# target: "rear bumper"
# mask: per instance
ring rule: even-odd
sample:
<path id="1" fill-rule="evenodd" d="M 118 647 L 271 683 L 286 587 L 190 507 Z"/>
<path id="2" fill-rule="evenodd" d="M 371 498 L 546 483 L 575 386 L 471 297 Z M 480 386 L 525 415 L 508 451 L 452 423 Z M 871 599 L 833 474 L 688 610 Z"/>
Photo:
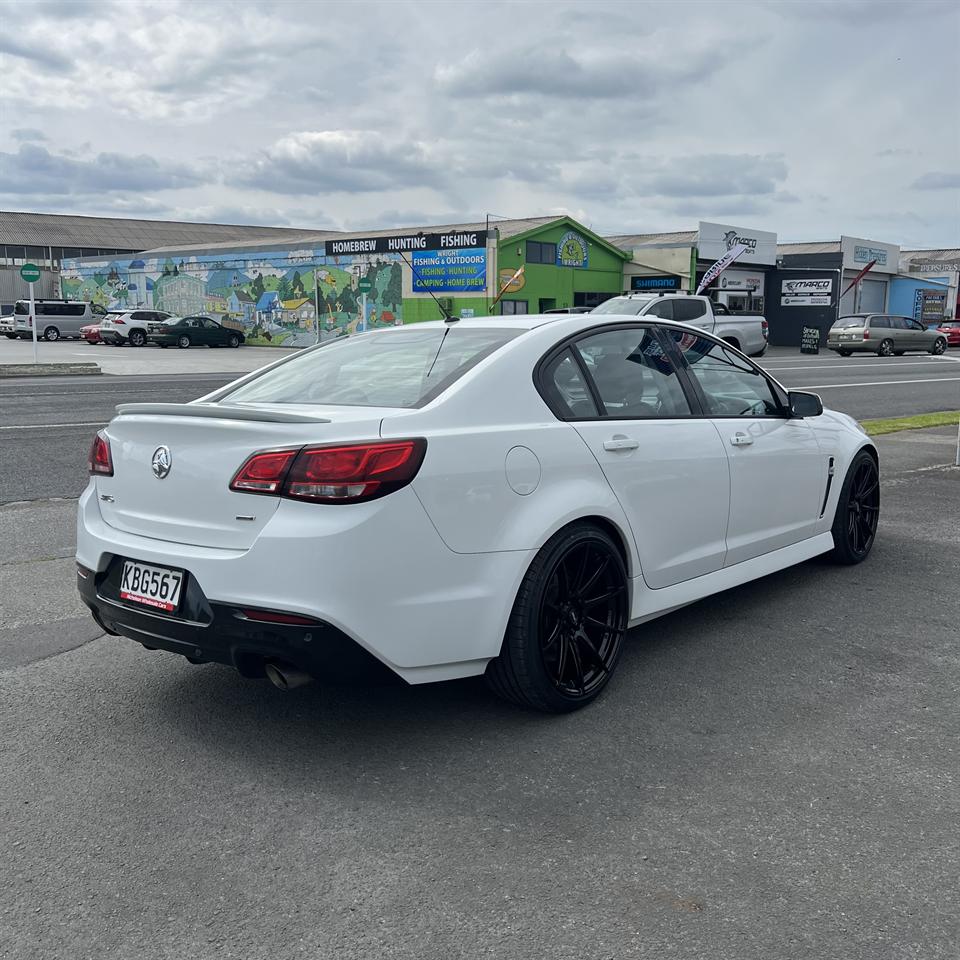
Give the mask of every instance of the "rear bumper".
<path id="1" fill-rule="evenodd" d="M 385 666 L 338 629 L 322 621 L 296 625 L 262 622 L 251 618 L 249 609 L 209 602 L 193 577 L 187 581 L 180 608 L 175 616 L 153 612 L 120 599 L 118 585 L 123 563 L 122 557 L 110 558 L 106 569 L 98 573 L 78 565 L 77 584 L 82 599 L 102 626 L 111 632 L 139 642 L 148 649 L 157 649 L 179 654 L 194 662 L 215 662 L 233 666 L 245 677 L 262 677 L 266 662 L 284 662 L 321 679 L 349 680 L 387 677 L 391 675 Z"/>
<path id="2" fill-rule="evenodd" d="M 341 507 L 283 501 L 248 549 L 213 548 L 176 543 L 129 533 L 107 525 L 100 512 L 94 481 L 79 499 L 76 561 L 93 573 L 78 583 L 83 599 L 109 627 L 148 646 L 177 651 L 193 658 L 234 664 L 250 655 L 286 660 L 308 671 L 324 670 L 325 655 L 317 654 L 320 634 L 323 649 L 341 647 L 345 638 L 412 684 L 480 674 L 499 650 L 516 593 L 535 551 L 459 554 L 445 546 L 410 487 L 377 501 Z M 179 620 L 120 601 L 110 584 L 122 557 L 187 571 L 187 591 Z M 246 608 L 289 612 L 318 620 L 318 629 L 253 623 L 236 614 Z M 309 648 L 302 634 L 313 633 Z"/>
<path id="3" fill-rule="evenodd" d="M 126 337 L 121 336 L 113 330 L 101 330 L 100 338 L 103 342 L 113 344 L 121 344 L 126 342 Z"/>
<path id="4" fill-rule="evenodd" d="M 879 341 L 838 341 L 828 339 L 827 344 L 828 349 L 836 351 L 863 352 L 877 352 L 879 345 Z"/>

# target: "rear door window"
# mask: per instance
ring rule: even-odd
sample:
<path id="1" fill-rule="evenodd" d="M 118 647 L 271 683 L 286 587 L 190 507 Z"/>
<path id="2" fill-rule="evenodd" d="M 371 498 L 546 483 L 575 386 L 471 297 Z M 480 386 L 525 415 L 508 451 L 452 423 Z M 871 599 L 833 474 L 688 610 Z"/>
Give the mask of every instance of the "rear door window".
<path id="1" fill-rule="evenodd" d="M 696 320 L 703 317 L 706 313 L 706 306 L 703 301 L 692 299 L 687 300 L 681 299 L 677 299 L 672 302 L 673 310 L 673 320 L 681 322 L 688 322 Z"/>

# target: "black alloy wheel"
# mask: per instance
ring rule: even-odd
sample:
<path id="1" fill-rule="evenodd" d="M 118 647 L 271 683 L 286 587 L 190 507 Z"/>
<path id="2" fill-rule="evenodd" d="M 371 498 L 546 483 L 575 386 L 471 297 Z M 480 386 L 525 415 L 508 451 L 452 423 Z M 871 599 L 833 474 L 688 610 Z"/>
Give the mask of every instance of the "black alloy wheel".
<path id="1" fill-rule="evenodd" d="M 889 357 L 893 355 L 894 351 L 893 347 L 894 347 L 892 339 L 884 339 L 880 344 L 878 348 L 878 356 Z"/>
<path id="2" fill-rule="evenodd" d="M 143 330 L 136 329 L 131 331 L 128 338 L 131 346 L 136 347 L 141 347 L 145 345 L 146 341 L 146 335 Z"/>
<path id="3" fill-rule="evenodd" d="M 231 334 L 228 338 L 227 344 L 231 348 L 238 348 L 240 345 L 240 341 L 239 337 L 235 334 Z"/>
<path id="4" fill-rule="evenodd" d="M 839 356 L 845 358 L 850 357 L 852 352 L 848 350 L 841 350 L 843 349 L 837 351 Z"/>
<path id="5" fill-rule="evenodd" d="M 60 331 L 54 326 L 48 326 L 44 331 L 43 338 L 49 342 L 56 342 L 60 337 Z"/>
<path id="6" fill-rule="evenodd" d="M 931 349 L 931 353 L 935 355 L 942 355 L 945 351 L 947 347 L 947 343 L 945 339 L 941 338 L 938 338 Z"/>
<path id="7" fill-rule="evenodd" d="M 629 614 L 626 568 L 620 549 L 607 532 L 586 522 L 574 524 L 557 533 L 538 553 L 522 583 L 508 625 L 501 654 L 488 665 L 487 680 L 494 692 L 503 698 L 540 711 L 558 713 L 576 710 L 596 698 L 612 676 L 621 655 Z"/>
<path id="8" fill-rule="evenodd" d="M 191 345 L 191 340 L 188 334 L 180 334 L 177 339 L 177 346 L 182 349 L 189 348 Z"/>
<path id="9" fill-rule="evenodd" d="M 878 466 L 872 455 L 866 451 L 861 451 L 854 459 L 849 469 L 840 494 L 832 530 L 834 541 L 833 557 L 840 563 L 855 564 L 864 560 L 870 552 L 876 538 L 880 509 L 880 487 Z"/>

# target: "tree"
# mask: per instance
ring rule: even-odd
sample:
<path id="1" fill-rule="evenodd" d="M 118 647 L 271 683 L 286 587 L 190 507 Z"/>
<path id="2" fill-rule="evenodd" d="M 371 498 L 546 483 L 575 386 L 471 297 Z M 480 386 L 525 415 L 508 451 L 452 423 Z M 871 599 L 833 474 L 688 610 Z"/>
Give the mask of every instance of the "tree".
<path id="1" fill-rule="evenodd" d="M 252 294 L 257 302 L 264 293 L 264 284 L 262 274 L 258 272 L 255 277 L 252 286 Z"/>
<path id="2" fill-rule="evenodd" d="M 290 282 L 285 276 L 280 279 L 278 290 L 278 296 L 281 301 L 286 301 L 292 299 L 292 291 Z"/>
<path id="3" fill-rule="evenodd" d="M 293 296 L 298 298 L 305 296 L 304 286 L 299 271 L 294 270 L 294 273 L 292 283 L 292 288 Z"/>
<path id="4" fill-rule="evenodd" d="M 394 262 L 391 267 L 390 274 L 386 287 L 382 296 L 382 302 L 396 312 L 399 306 L 402 302 L 402 269 L 399 262 Z"/>

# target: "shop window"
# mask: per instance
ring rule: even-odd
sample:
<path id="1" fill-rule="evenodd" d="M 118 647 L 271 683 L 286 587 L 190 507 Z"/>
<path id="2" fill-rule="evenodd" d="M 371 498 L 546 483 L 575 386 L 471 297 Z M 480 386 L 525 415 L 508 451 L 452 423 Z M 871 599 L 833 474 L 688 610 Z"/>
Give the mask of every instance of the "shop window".
<path id="1" fill-rule="evenodd" d="M 524 300 L 501 300 L 501 315 L 519 315 L 528 313 L 528 301 Z"/>
<path id="2" fill-rule="evenodd" d="M 556 244 L 533 241 L 527 241 L 526 246 L 526 261 L 529 263 L 536 263 L 553 265 L 556 261 Z"/>

